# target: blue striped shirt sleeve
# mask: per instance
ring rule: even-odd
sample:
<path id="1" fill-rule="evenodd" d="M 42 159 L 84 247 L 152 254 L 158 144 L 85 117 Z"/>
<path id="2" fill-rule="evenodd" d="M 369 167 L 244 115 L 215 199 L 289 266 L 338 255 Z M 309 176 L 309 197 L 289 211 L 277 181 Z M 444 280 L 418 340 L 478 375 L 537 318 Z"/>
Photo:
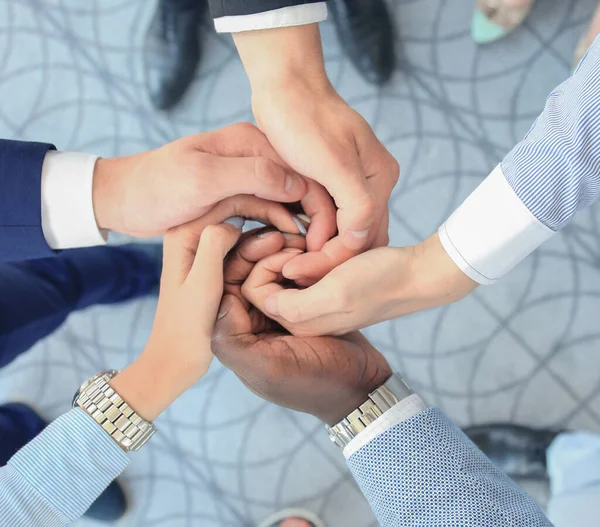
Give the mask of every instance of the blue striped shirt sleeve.
<path id="1" fill-rule="evenodd" d="M 548 97 L 545 108 L 526 136 L 502 161 L 502 170 L 510 186 L 525 205 L 540 222 L 555 232 L 568 224 L 578 210 L 591 204 L 600 197 L 600 38 L 597 38 L 571 78 L 560 85 Z"/>
<path id="2" fill-rule="evenodd" d="M 37 437 L 16 453 L 5 467 L 0 468 L 0 527 L 60 527 L 69 525 L 80 517 L 103 491 L 128 465 L 129 457 L 85 412 L 77 408 L 65 414 L 52 423 Z"/>

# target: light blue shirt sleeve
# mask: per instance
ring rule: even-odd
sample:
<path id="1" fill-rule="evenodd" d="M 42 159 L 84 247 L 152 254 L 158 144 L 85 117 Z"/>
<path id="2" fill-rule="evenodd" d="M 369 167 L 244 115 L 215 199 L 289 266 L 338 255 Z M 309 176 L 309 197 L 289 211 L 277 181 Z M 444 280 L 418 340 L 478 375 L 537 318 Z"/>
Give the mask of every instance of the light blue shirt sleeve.
<path id="1" fill-rule="evenodd" d="M 490 284 L 496 282 L 572 220 L 577 211 L 600 199 L 600 36 L 592 45 L 573 75 L 554 90 L 547 99 L 544 109 L 527 134 L 439 228 L 438 233 L 441 244 L 454 263 L 467 275 L 479 284 Z"/>
<path id="2" fill-rule="evenodd" d="M 76 408 L 58 418 L 39 435 L 15 454 L 5 467 L 0 468 L 0 527 L 61 527 L 69 525 L 82 516 L 99 495 L 128 465 L 129 457 L 92 418 L 80 409 Z"/>
<path id="3" fill-rule="evenodd" d="M 597 37 L 571 78 L 560 85 L 549 95 L 543 112 L 535 122 L 526 136 L 502 161 L 502 170 L 509 184 L 524 204 L 541 223 L 555 231 L 568 224 L 577 211 L 596 201 L 600 196 L 600 39 Z"/>
<path id="4" fill-rule="evenodd" d="M 532 499 L 490 461 L 439 408 L 428 408 L 387 429 L 361 448 L 348 459 L 348 465 L 382 527 L 551 527 L 552 525 Z"/>

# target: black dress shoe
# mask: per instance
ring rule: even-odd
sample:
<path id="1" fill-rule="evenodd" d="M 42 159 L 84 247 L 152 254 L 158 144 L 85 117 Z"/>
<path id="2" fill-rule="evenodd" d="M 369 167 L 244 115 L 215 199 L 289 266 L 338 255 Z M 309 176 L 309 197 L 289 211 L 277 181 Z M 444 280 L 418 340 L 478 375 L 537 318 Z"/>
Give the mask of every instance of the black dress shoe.
<path id="1" fill-rule="evenodd" d="M 328 5 L 338 33 L 342 46 L 355 66 L 365 79 L 374 84 L 381 85 L 389 80 L 395 68 L 394 32 L 391 18 L 385 0 L 329 0 Z"/>
<path id="2" fill-rule="evenodd" d="M 491 424 L 489 425 L 469 427 L 464 430 L 467 435 L 490 459 L 494 464 L 512 478 L 544 480 L 548 477 L 546 469 L 546 452 L 552 441 L 561 431 L 537 429 L 532 429 L 527 427 L 509 424 Z"/>
<path id="3" fill-rule="evenodd" d="M 147 88 L 153 105 L 158 109 L 169 109 L 179 102 L 191 83 L 198 65 L 201 53 L 200 27 L 207 5 L 203 0 L 180 2 L 172 0 L 159 0 L 157 8 L 147 33 L 144 48 L 144 65 Z"/>
<path id="4" fill-rule="evenodd" d="M 117 481 L 113 481 L 103 493 L 98 497 L 85 514 L 85 517 L 92 518 L 101 522 L 110 523 L 117 521 L 125 514 L 127 507 L 126 499 L 123 490 Z M 0 406 L 0 411 L 5 412 L 10 419 L 14 422 L 14 426 L 19 427 L 23 432 L 23 445 L 35 438 L 45 427 L 47 423 L 36 411 L 26 404 L 18 403 L 12 403 Z"/>

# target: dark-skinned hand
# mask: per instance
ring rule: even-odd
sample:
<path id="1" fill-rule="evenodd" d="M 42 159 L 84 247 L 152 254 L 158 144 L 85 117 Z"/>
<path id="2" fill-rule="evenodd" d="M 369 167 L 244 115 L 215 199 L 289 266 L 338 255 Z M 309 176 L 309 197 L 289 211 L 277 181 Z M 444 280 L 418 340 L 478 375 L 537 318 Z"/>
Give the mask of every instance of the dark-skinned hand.
<path id="1" fill-rule="evenodd" d="M 311 414 L 330 425 L 337 423 L 366 400 L 369 393 L 383 384 L 393 374 L 387 361 L 358 331 L 342 337 L 294 337 L 251 305 L 246 298 L 267 297 L 273 288 L 284 282 L 282 270 L 287 263 L 303 251 L 304 240 L 299 235 L 286 235 L 270 230 L 264 230 L 257 234 L 246 235 L 226 259 L 224 271 L 225 295 L 221 303 L 212 341 L 213 352 L 220 362 L 233 371 L 248 388 L 262 398 L 284 407 Z"/>

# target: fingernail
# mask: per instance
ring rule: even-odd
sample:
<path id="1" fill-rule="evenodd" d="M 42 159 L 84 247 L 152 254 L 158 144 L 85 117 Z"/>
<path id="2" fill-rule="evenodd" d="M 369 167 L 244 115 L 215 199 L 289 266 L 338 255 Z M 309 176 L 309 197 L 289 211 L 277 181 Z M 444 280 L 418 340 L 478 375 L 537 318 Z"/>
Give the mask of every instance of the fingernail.
<path id="1" fill-rule="evenodd" d="M 276 317 L 280 315 L 277 298 L 274 296 L 270 296 L 272 297 L 268 297 L 265 301 L 264 307 L 266 312 L 271 315 Z"/>
<path id="2" fill-rule="evenodd" d="M 237 229 L 241 231 L 243 228 L 245 223 L 245 219 L 242 217 L 238 216 L 234 216 L 225 220 L 224 222 L 233 226 Z"/>
<path id="3" fill-rule="evenodd" d="M 369 228 L 364 230 L 356 231 L 348 231 L 349 235 L 361 240 L 367 237 L 369 232 Z"/>
<path id="4" fill-rule="evenodd" d="M 349 249 L 356 250 L 361 249 L 365 245 L 369 230 L 350 231 L 347 231 L 344 235 L 343 241 L 345 246 Z"/>
<path id="5" fill-rule="evenodd" d="M 298 214 L 296 215 L 299 219 L 308 224 L 312 223 L 311 222 L 311 218 L 305 214 L 301 213 L 303 214 Z"/>
<path id="6" fill-rule="evenodd" d="M 295 248 L 286 248 L 281 251 L 283 252 L 291 253 L 295 253 L 299 254 L 304 252 L 303 250 Z"/>
<path id="7" fill-rule="evenodd" d="M 301 234 L 305 236 L 307 234 L 307 230 L 305 226 L 303 225 L 301 221 L 297 216 L 293 216 L 293 220 L 297 227 L 300 233 Z"/>
<path id="8" fill-rule="evenodd" d="M 288 240 L 296 240 L 301 235 L 296 234 L 286 233 L 282 233 L 285 239 Z"/>
<path id="9" fill-rule="evenodd" d="M 299 176 L 295 174 L 288 174 L 286 177 L 285 192 L 289 194 L 291 194 L 293 191 L 296 185 L 301 181 Z"/>
<path id="10" fill-rule="evenodd" d="M 232 305 L 232 302 L 230 298 L 228 298 L 221 304 L 217 317 L 217 321 L 218 321 L 225 317 L 228 313 Z"/>
<path id="11" fill-rule="evenodd" d="M 263 239 L 273 235 L 277 233 L 278 232 L 274 231 L 270 230 L 272 231 L 265 231 L 258 234 L 257 233 L 257 237 Z M 285 237 L 285 234 L 284 235 Z"/>

